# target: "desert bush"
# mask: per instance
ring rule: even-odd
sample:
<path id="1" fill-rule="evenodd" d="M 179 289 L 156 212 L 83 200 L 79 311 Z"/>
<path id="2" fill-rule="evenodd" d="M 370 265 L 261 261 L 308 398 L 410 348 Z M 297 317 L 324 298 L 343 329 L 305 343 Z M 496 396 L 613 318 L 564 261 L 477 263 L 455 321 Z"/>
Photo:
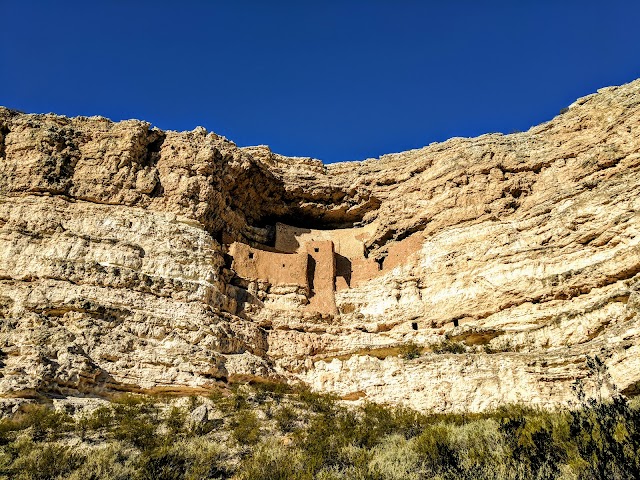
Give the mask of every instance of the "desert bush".
<path id="1" fill-rule="evenodd" d="M 40 444 L 27 443 L 19 447 L 20 453 L 10 465 L 4 473 L 10 478 L 17 480 L 47 480 L 67 478 L 67 476 L 81 465 L 85 460 L 84 456 L 74 451 L 69 447 L 58 445 L 54 443 Z"/>
<path id="2" fill-rule="evenodd" d="M 356 478 L 364 480 L 382 480 L 381 476 L 370 467 L 374 452 L 370 449 L 365 448 L 351 444 L 342 447 L 339 451 L 337 464 L 340 468 L 339 470 L 333 469 L 336 471 L 341 471 L 346 478 Z"/>
<path id="3" fill-rule="evenodd" d="M 153 448 L 156 444 L 158 437 L 156 437 L 156 425 L 144 417 L 126 416 L 119 419 L 113 433 L 116 439 L 127 442 L 142 450 Z"/>
<path id="4" fill-rule="evenodd" d="M 434 353 L 440 353 L 438 354 L 446 353 L 461 354 L 466 353 L 467 349 L 462 343 L 449 340 L 445 340 L 441 342 L 433 345 L 431 348 Z"/>
<path id="5" fill-rule="evenodd" d="M 217 388 L 213 390 L 207 395 L 207 397 L 212 403 L 216 405 L 224 401 L 227 397 L 222 389 L 217 389 Z"/>
<path id="6" fill-rule="evenodd" d="M 110 428 L 113 425 L 114 419 L 113 409 L 109 406 L 100 406 L 91 412 L 83 415 L 76 421 L 76 430 L 80 435 L 84 439 L 88 432 L 97 431 Z"/>
<path id="7" fill-rule="evenodd" d="M 238 411 L 244 410 L 250 407 L 247 396 L 246 394 L 239 392 L 235 392 L 233 396 L 228 399 L 230 403 L 233 410 Z"/>
<path id="8" fill-rule="evenodd" d="M 302 402 L 313 412 L 326 414 L 331 412 L 335 407 L 336 396 L 314 392 L 305 387 L 300 387 L 295 391 L 296 397 Z"/>
<path id="9" fill-rule="evenodd" d="M 179 408 L 174 406 L 169 411 L 165 419 L 165 424 L 167 428 L 167 434 L 170 436 L 176 436 L 180 434 L 184 431 L 186 425 L 187 417 L 187 412 L 183 408 Z"/>
<path id="10" fill-rule="evenodd" d="M 255 389 L 259 391 L 268 392 L 273 399 L 277 401 L 281 400 L 286 394 L 292 393 L 294 389 L 289 384 L 281 382 L 256 382 L 258 383 L 252 384 Z"/>
<path id="11" fill-rule="evenodd" d="M 450 439 L 454 449 L 459 452 L 458 458 L 460 469 L 471 479 L 474 475 L 480 478 L 503 478 L 506 473 L 504 466 L 506 452 L 502 436 L 499 429 L 499 423 L 492 419 L 481 419 L 453 428 Z"/>
<path id="12" fill-rule="evenodd" d="M 355 431 L 355 441 L 358 446 L 362 446 L 366 448 L 371 448 L 386 436 L 395 432 L 398 426 L 395 421 L 393 409 L 379 404 L 367 402 L 362 406 Z"/>
<path id="13" fill-rule="evenodd" d="M 252 456 L 246 458 L 240 466 L 238 478 L 242 480 L 312 480 L 313 476 L 306 468 L 304 460 L 304 456 L 299 449 L 286 447 L 273 440 L 262 444 L 257 447 Z"/>
<path id="14" fill-rule="evenodd" d="M 371 451 L 371 459 L 368 464 L 370 475 L 378 477 L 384 480 L 419 480 L 425 477 L 423 471 L 418 453 L 412 447 L 410 442 L 406 440 L 404 436 L 394 434 L 383 438 L 381 442 Z"/>
<path id="15" fill-rule="evenodd" d="M 229 478 L 232 472 L 226 464 L 228 448 L 224 445 L 214 442 L 209 439 L 199 438 L 181 442 L 174 447 L 183 452 L 188 461 L 188 465 L 184 475 L 185 480 L 195 480 L 208 479 Z"/>
<path id="16" fill-rule="evenodd" d="M 141 456 L 136 476 L 141 480 L 183 480 L 187 467 L 187 460 L 182 452 L 169 447 L 161 447 L 144 454 Z"/>
<path id="17" fill-rule="evenodd" d="M 396 426 L 395 432 L 402 435 L 407 439 L 412 438 L 420 434 L 426 425 L 430 423 L 430 417 L 410 408 L 404 407 L 393 407 L 394 422 Z"/>
<path id="18" fill-rule="evenodd" d="M 443 424 L 427 425 L 422 433 L 413 440 L 413 447 L 420 459 L 428 478 L 435 477 L 442 474 L 446 478 L 460 478 L 463 472 L 459 466 L 459 452 L 457 452 L 452 440 L 454 426 Z"/>
<path id="19" fill-rule="evenodd" d="M 157 407 L 151 404 L 145 399 L 128 396 L 120 399 L 113 407 L 114 421 L 113 436 L 118 440 L 125 441 L 142 450 L 155 448 L 159 439 L 156 435 L 156 428 L 158 425 L 158 412 Z"/>
<path id="20" fill-rule="evenodd" d="M 640 478 L 640 412 L 630 408 L 626 400 L 622 396 L 617 396 L 610 402 L 599 402 L 593 399 L 587 401 L 586 405 L 582 408 L 571 411 L 569 424 L 570 434 L 578 454 L 582 462 L 578 462 L 579 474 L 579 479 L 592 480 L 601 478 L 614 479 Z"/>
<path id="21" fill-rule="evenodd" d="M 60 434 L 74 429 L 73 419 L 66 413 L 54 410 L 44 405 L 35 405 L 27 405 L 17 414 L 11 419 L 3 420 L 2 425 L 2 436 L 6 438 L 9 432 L 14 432 L 28 429 L 31 437 L 34 441 L 53 440 L 59 438 Z"/>
<path id="22" fill-rule="evenodd" d="M 12 418 L 0 420 L 0 479 L 60 479 L 83 480 L 164 479 L 271 478 L 341 480 L 346 479 L 381 480 L 407 479 L 474 480 L 561 479 L 583 480 L 640 478 L 640 401 L 629 402 L 614 392 L 613 400 L 601 400 L 599 393 L 610 381 L 603 362 L 593 359 L 591 364 L 595 399 L 588 399 L 583 389 L 577 388 L 578 403 L 572 410 L 546 411 L 518 405 L 507 405 L 495 410 L 481 413 L 421 414 L 410 409 L 368 403 L 347 407 L 333 397 L 299 388 L 276 399 L 268 387 L 258 389 L 264 394 L 262 410 L 272 410 L 273 422 L 262 422 L 256 413 L 256 394 L 246 385 L 230 396 L 221 396 L 217 407 L 228 415 L 218 423 L 226 423 L 229 431 L 199 431 L 189 426 L 188 409 L 163 405 L 161 410 L 147 399 L 137 396 L 126 396 L 77 420 L 43 406 L 29 406 Z M 72 428 L 91 439 L 79 446 L 66 446 L 53 439 Z M 95 447 L 96 440 L 106 443 Z"/>
<path id="23" fill-rule="evenodd" d="M 127 480 L 135 478 L 137 470 L 136 466 L 137 458 L 137 454 L 123 444 L 119 443 L 111 443 L 106 446 L 94 449 L 86 453 L 86 458 L 79 468 L 68 476 L 68 480 Z"/>
<path id="24" fill-rule="evenodd" d="M 263 404 L 269 401 L 274 401 L 279 404 L 286 394 L 290 393 L 293 391 L 292 387 L 285 383 L 279 382 L 256 382 L 251 384 L 255 392 L 254 399 L 259 404 Z"/>
<path id="25" fill-rule="evenodd" d="M 316 414 L 309 419 L 305 429 L 296 433 L 297 442 L 305 453 L 305 460 L 310 470 L 314 472 L 343 467 L 341 453 L 344 447 L 353 443 L 356 437 L 356 430 L 358 426 L 358 420 L 355 412 L 336 407 L 327 413 Z"/>
<path id="26" fill-rule="evenodd" d="M 273 416 L 280 431 L 284 433 L 288 433 L 292 432 L 296 428 L 298 421 L 299 416 L 296 411 L 296 410 L 289 406 L 282 406 L 277 410 Z"/>
<path id="27" fill-rule="evenodd" d="M 509 469 L 517 474 L 519 478 L 550 479 L 558 477 L 563 463 L 567 458 L 565 449 L 554 434 L 554 426 L 545 414 L 531 417 L 520 416 L 505 419 L 500 426 L 500 431 L 507 451 L 506 462 Z"/>
<path id="28" fill-rule="evenodd" d="M 420 347 L 416 343 L 412 342 L 409 342 L 402 345 L 399 350 L 400 356 L 406 360 L 411 360 L 420 357 L 422 351 Z"/>
<path id="29" fill-rule="evenodd" d="M 232 423 L 231 424 L 233 438 L 238 442 L 245 445 L 251 445 L 255 444 L 259 441 L 261 432 L 260 427 L 260 422 L 257 417 L 257 415 L 252 411 L 244 411 L 236 414 Z"/>

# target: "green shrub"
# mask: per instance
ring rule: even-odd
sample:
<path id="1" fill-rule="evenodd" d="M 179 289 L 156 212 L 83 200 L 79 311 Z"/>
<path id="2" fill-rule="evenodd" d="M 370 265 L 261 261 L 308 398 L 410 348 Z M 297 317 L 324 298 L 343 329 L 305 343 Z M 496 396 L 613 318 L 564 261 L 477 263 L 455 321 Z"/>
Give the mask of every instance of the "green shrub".
<path id="1" fill-rule="evenodd" d="M 137 477 L 141 480 L 180 480 L 184 479 L 184 475 L 187 468 L 187 460 L 183 453 L 167 447 L 163 447 L 152 451 L 141 456 Z"/>
<path id="2" fill-rule="evenodd" d="M 139 469 L 138 465 L 137 455 L 121 443 L 113 443 L 100 448 L 92 449 L 86 456 L 85 460 L 79 468 L 69 475 L 67 480 L 129 480 L 136 477 L 136 473 Z"/>
<path id="3" fill-rule="evenodd" d="M 628 402 L 617 393 L 611 401 L 601 400 L 599 394 L 610 380 L 603 361 L 593 358 L 586 365 L 591 369 L 595 399 L 588 399 L 580 384 L 575 387 L 580 406 L 572 410 L 546 411 L 519 405 L 507 405 L 493 411 L 478 413 L 421 414 L 410 409 L 367 403 L 347 408 L 331 396 L 316 394 L 303 387 L 276 400 L 269 387 L 260 388 L 264 409 L 273 411 L 273 422 L 262 423 L 250 405 L 256 405 L 256 396 L 248 386 L 228 397 L 221 397 L 217 407 L 228 414 L 226 420 L 230 432 L 204 433 L 189 427 L 188 409 L 163 405 L 162 411 L 143 396 L 126 396 L 79 419 L 74 426 L 83 435 L 90 433 L 91 441 L 71 448 L 52 441 L 61 433 L 74 427 L 73 418 L 42 406 L 29 406 L 11 419 L 0 420 L 0 479 L 104 480 L 179 479 L 191 480 L 224 478 L 255 479 L 333 480 L 460 479 L 474 480 L 561 479 L 587 480 L 640 478 L 640 402 Z M 106 443 L 101 446 L 91 446 L 96 439 Z"/>
<path id="4" fill-rule="evenodd" d="M 384 437 L 395 432 L 397 426 L 394 418 L 393 409 L 380 404 L 367 402 L 362 408 L 355 432 L 356 436 L 355 441 L 357 446 L 362 446 L 366 448 L 371 448 Z"/>
<path id="5" fill-rule="evenodd" d="M 248 409 L 250 405 L 247 400 L 248 400 L 246 395 L 242 393 L 237 392 L 230 398 L 232 407 L 235 411 L 239 411 L 243 410 Z"/>
<path id="6" fill-rule="evenodd" d="M 210 391 L 207 397 L 210 400 L 216 405 L 222 402 L 224 402 L 227 397 L 222 389 L 217 388 L 211 391 Z"/>
<path id="7" fill-rule="evenodd" d="M 461 354 L 466 353 L 467 349 L 462 343 L 449 340 L 445 340 L 432 346 L 432 352 L 440 354 L 444 353 Z"/>
<path id="8" fill-rule="evenodd" d="M 10 419 L 6 418 L 2 418 L 0 421 L 0 446 L 5 445 L 10 442 L 13 437 L 14 428 L 13 427 L 13 423 Z"/>
<path id="9" fill-rule="evenodd" d="M 287 406 L 281 406 L 276 412 L 273 416 L 280 431 L 284 433 L 290 433 L 295 429 L 298 422 L 298 415 L 295 409 L 291 407 Z"/>
<path id="10" fill-rule="evenodd" d="M 241 480 L 312 480 L 313 476 L 306 467 L 304 460 L 304 455 L 298 449 L 286 447 L 274 441 L 271 441 L 258 446 L 251 456 L 246 458 L 240 466 L 238 477 Z"/>
<path id="11" fill-rule="evenodd" d="M 466 478 L 505 478 L 506 472 L 506 453 L 502 436 L 499 430 L 499 423 L 492 419 L 480 419 L 456 426 L 450 430 L 449 441 L 451 448 L 457 452 L 458 471 Z"/>
<path id="12" fill-rule="evenodd" d="M 404 344 L 400 348 L 400 356 L 407 360 L 411 360 L 420 357 L 422 350 L 418 345 L 413 342 L 409 342 Z"/>
<path id="13" fill-rule="evenodd" d="M 71 448 L 50 443 L 51 444 L 35 445 L 28 450 L 23 450 L 21 455 L 16 458 L 9 468 L 10 478 L 18 480 L 50 480 L 60 478 L 66 478 L 70 473 L 81 465 L 85 460 L 84 456 L 72 451 Z"/>
<path id="14" fill-rule="evenodd" d="M 76 430 L 78 431 L 82 438 L 84 438 L 88 432 L 111 428 L 114 422 L 114 414 L 112 408 L 109 406 L 100 406 L 89 414 L 81 416 L 76 423 Z"/>
<path id="15" fill-rule="evenodd" d="M 623 397 L 617 396 L 610 402 L 599 402 L 595 400 L 589 400 L 584 407 L 570 412 L 570 435 L 581 459 L 580 478 L 587 479 L 608 478 L 606 479 L 640 478 L 640 411 L 631 409 Z"/>
<path id="16" fill-rule="evenodd" d="M 156 428 L 158 425 L 158 413 L 157 408 L 146 401 L 130 397 L 122 401 L 114 404 L 114 423 L 113 434 L 114 438 L 130 443 L 141 450 L 152 449 L 158 444 L 159 437 L 156 436 Z"/>
<path id="17" fill-rule="evenodd" d="M 185 480 L 196 480 L 207 479 L 230 478 L 232 471 L 226 466 L 226 454 L 228 447 L 208 439 L 198 438 L 189 441 L 185 441 L 180 443 L 175 446 L 177 450 L 182 451 L 188 460 L 188 466 L 184 476 Z"/>
<path id="18" fill-rule="evenodd" d="M 17 414 L 11 419 L 2 421 L 3 438 L 8 439 L 7 434 L 12 431 L 14 432 L 29 429 L 32 440 L 41 441 L 46 439 L 53 440 L 59 438 L 60 434 L 74 429 L 73 419 L 67 414 L 63 412 L 53 410 L 47 406 L 34 404 L 35 405 L 27 405 Z"/>
<path id="19" fill-rule="evenodd" d="M 237 413 L 232 424 L 232 435 L 240 444 L 251 445 L 256 444 L 260 438 L 260 423 L 256 415 L 253 411 L 243 411 L 245 412 Z"/>
<path id="20" fill-rule="evenodd" d="M 403 435 L 407 440 L 420 434 L 429 421 L 428 417 L 412 409 L 404 407 L 387 407 L 392 410 L 394 427 L 394 432 Z"/>
<path id="21" fill-rule="evenodd" d="M 347 478 L 356 478 L 366 480 L 381 480 L 380 475 L 375 472 L 369 467 L 374 454 L 372 450 L 354 445 L 350 444 L 344 446 L 339 450 L 336 464 L 332 467 L 334 472 L 339 471 Z"/>
<path id="22" fill-rule="evenodd" d="M 419 455 L 411 446 L 410 442 L 400 435 L 391 435 L 383 438 L 381 442 L 373 449 L 368 466 L 371 474 L 385 480 L 419 480 L 423 478 L 423 469 L 421 464 Z"/>
<path id="23" fill-rule="evenodd" d="M 298 443 L 305 453 L 307 466 L 313 472 L 342 467 L 341 454 L 343 448 L 355 442 L 358 426 L 358 419 L 355 412 L 340 408 L 336 408 L 327 413 L 322 413 L 312 416 L 307 425 L 305 430 L 301 430 L 299 435 L 297 435 Z"/>
<path id="24" fill-rule="evenodd" d="M 314 392 L 305 387 L 300 387 L 297 391 L 297 398 L 305 404 L 312 412 L 321 413 L 331 413 L 335 407 L 336 396 Z"/>
<path id="25" fill-rule="evenodd" d="M 256 382 L 251 384 L 251 385 L 255 391 L 254 399 L 259 404 L 263 404 L 269 401 L 274 401 L 279 404 L 285 395 L 292 392 L 292 387 L 285 383 L 279 382 Z"/>
<path id="26" fill-rule="evenodd" d="M 128 442 L 142 450 L 153 448 L 157 444 L 156 429 L 156 425 L 145 418 L 123 417 L 116 426 L 114 430 L 114 438 Z"/>
<path id="27" fill-rule="evenodd" d="M 167 428 L 168 435 L 173 436 L 179 435 L 184 429 L 186 424 L 187 417 L 187 413 L 184 409 L 173 406 L 165 418 L 165 424 Z"/>
<path id="28" fill-rule="evenodd" d="M 546 415 L 513 417 L 503 420 L 500 428 L 507 451 L 507 460 L 512 470 L 522 472 L 528 478 L 557 478 L 561 470 L 562 463 L 566 460 L 567 456 L 563 445 L 559 442 L 554 434 L 554 426 Z"/>
<path id="29" fill-rule="evenodd" d="M 436 477 L 437 475 L 452 476 L 451 478 L 462 478 L 462 471 L 459 467 L 460 459 L 459 454 L 452 440 L 454 426 L 442 424 L 428 425 L 419 436 L 414 439 L 413 444 L 415 451 L 421 460 L 422 466 L 427 474 L 427 478 Z"/>

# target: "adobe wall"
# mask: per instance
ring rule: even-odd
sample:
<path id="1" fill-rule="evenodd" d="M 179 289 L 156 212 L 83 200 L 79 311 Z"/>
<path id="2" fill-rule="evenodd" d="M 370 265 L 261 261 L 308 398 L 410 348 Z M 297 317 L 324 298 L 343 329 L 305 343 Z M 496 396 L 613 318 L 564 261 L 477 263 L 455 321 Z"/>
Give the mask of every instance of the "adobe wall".
<path id="1" fill-rule="evenodd" d="M 308 309 L 316 312 L 335 315 L 338 313 L 335 300 L 335 255 L 333 242 L 329 240 L 309 242 L 306 247 L 309 258 L 308 264 L 309 284 L 313 295 L 310 297 Z"/>
<path id="2" fill-rule="evenodd" d="M 406 263 L 408 257 L 421 249 L 424 241 L 424 237 L 422 232 L 417 232 L 398 242 L 394 243 L 388 248 L 386 257 L 383 263 L 382 271 L 388 271 L 393 269 L 398 266 Z"/>
<path id="3" fill-rule="evenodd" d="M 279 223 L 276 226 L 276 252 L 259 249 L 237 242 L 230 245 L 229 252 L 233 259 L 232 267 L 239 276 L 249 280 L 263 280 L 276 285 L 297 285 L 307 288 L 310 294 L 308 310 L 325 314 L 337 314 L 335 299 L 335 291 L 359 286 L 405 263 L 407 258 L 421 248 L 424 237 L 419 232 L 389 246 L 384 259 L 380 263 L 373 259 L 364 257 L 364 242 L 375 229 L 375 225 L 359 228 L 335 230 L 313 230 L 294 227 Z M 279 253 L 283 251 L 291 253 Z"/>
<path id="4" fill-rule="evenodd" d="M 379 265 L 375 260 L 367 258 L 357 259 L 352 261 L 352 269 L 350 286 L 355 287 L 367 282 L 382 273 Z"/>
<path id="5" fill-rule="evenodd" d="M 317 230 L 294 227 L 280 223 L 276 223 L 276 231 L 275 248 L 280 251 L 291 253 L 298 252 L 309 242 L 333 240 L 335 252 L 347 258 L 364 258 L 364 242 L 370 238 L 377 228 L 377 224 L 370 224 L 364 227 L 329 230 Z"/>
<path id="6" fill-rule="evenodd" d="M 297 253 L 301 246 L 302 246 L 298 240 L 298 237 L 304 234 L 311 232 L 311 230 L 287 225 L 282 223 L 276 223 L 275 232 L 275 249 L 282 252 L 291 253 Z"/>
<path id="7" fill-rule="evenodd" d="M 365 258 L 351 260 L 351 268 L 350 281 L 348 285 L 344 281 L 337 284 L 339 290 L 349 287 L 355 287 L 392 270 L 397 266 L 405 264 L 409 256 L 420 250 L 423 244 L 424 238 L 421 232 L 418 232 L 398 242 L 393 243 L 387 250 L 387 254 L 382 263 L 382 269 L 379 263 L 373 259 Z"/>
<path id="8" fill-rule="evenodd" d="M 308 258 L 306 254 L 286 254 L 270 252 L 253 248 L 243 243 L 235 242 L 229 246 L 229 253 L 233 258 L 232 268 L 240 277 L 251 280 L 264 280 L 273 284 L 286 285 L 298 285 L 308 288 Z"/>

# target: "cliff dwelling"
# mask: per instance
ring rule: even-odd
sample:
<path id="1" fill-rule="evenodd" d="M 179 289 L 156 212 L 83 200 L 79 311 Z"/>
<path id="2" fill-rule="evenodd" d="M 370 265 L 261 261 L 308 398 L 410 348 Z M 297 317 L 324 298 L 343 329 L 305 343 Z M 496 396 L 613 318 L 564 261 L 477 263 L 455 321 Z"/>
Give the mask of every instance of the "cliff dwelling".
<path id="1" fill-rule="evenodd" d="M 368 258 L 365 243 L 375 233 L 377 225 L 373 223 L 363 227 L 328 230 L 309 229 L 277 223 L 275 227 L 274 247 L 264 245 L 254 246 L 239 242 L 232 243 L 229 247 L 229 254 L 231 258 L 231 268 L 238 277 L 246 281 L 258 281 L 277 286 L 296 286 L 305 292 L 308 302 L 305 307 L 307 311 L 336 316 L 338 312 L 335 299 L 335 291 L 356 287 L 402 264 L 410 254 L 418 250 L 421 244 L 421 234 L 415 234 L 391 245 L 386 252 L 386 256 L 381 258 Z"/>
<path id="2" fill-rule="evenodd" d="M 426 411 L 485 410 L 516 402 L 538 408 L 563 406 L 574 394 L 575 378 L 597 388 L 585 356 L 593 351 L 602 357 L 619 392 L 640 393 L 640 141 L 640 81 L 577 100 L 567 113 L 527 132 L 458 139 L 378 159 L 324 167 L 318 160 L 282 157 L 263 148 L 242 149 L 216 134 L 165 132 L 135 120 L 114 123 L 101 117 L 72 119 L 51 114 L 29 115 L 0 108 L 0 318 L 0 390 L 6 401 L 114 394 L 129 391 L 205 393 L 229 383 L 303 382 L 315 391 L 375 402 L 404 404 Z M 405 344 L 409 353 L 419 346 L 422 358 L 403 358 Z"/>

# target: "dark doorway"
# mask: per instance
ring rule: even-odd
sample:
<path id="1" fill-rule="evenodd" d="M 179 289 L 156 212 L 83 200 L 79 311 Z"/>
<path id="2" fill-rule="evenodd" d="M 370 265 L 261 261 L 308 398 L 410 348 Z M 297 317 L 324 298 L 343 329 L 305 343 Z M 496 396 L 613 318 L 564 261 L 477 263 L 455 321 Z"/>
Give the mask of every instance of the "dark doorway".
<path id="1" fill-rule="evenodd" d="M 314 292 L 314 279 L 316 266 L 316 262 L 314 258 L 310 255 L 308 255 L 307 272 L 307 278 L 310 292 L 310 296 L 313 296 Z"/>
<path id="2" fill-rule="evenodd" d="M 342 255 L 335 253 L 336 269 L 336 277 L 343 277 L 350 288 L 352 270 L 352 265 L 350 259 Z"/>

